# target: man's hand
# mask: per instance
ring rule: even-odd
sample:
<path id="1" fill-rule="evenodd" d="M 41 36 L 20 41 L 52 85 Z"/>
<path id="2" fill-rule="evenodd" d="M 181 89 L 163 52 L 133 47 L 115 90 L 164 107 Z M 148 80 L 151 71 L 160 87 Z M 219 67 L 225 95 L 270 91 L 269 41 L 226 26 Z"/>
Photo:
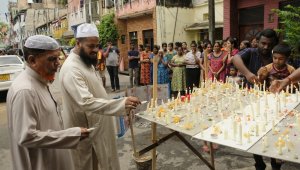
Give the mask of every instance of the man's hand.
<path id="1" fill-rule="evenodd" d="M 125 102 L 125 108 L 128 109 L 136 109 L 136 108 L 140 103 L 141 105 L 141 103 L 137 97 L 134 97 L 131 96 L 127 97 L 127 98 Z"/>
<path id="2" fill-rule="evenodd" d="M 270 91 L 274 93 L 278 93 L 282 90 L 288 85 L 289 85 L 290 82 L 289 79 L 284 79 L 282 80 L 274 80 L 269 88 Z"/>
<path id="3" fill-rule="evenodd" d="M 251 73 L 246 74 L 245 76 L 248 81 L 249 82 L 253 84 L 258 83 L 259 82 L 258 77 L 254 74 L 250 72 Z"/>
<path id="4" fill-rule="evenodd" d="M 87 128 L 80 127 L 81 131 L 81 135 L 80 140 L 81 140 L 89 136 L 89 132 L 88 132 Z"/>

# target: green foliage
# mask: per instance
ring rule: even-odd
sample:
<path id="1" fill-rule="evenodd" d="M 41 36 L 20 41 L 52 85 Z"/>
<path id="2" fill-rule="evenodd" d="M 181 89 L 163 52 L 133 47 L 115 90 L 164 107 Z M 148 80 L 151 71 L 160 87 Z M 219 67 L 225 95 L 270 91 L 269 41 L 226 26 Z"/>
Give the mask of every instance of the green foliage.
<path id="1" fill-rule="evenodd" d="M 293 53 L 297 52 L 300 44 L 300 7 L 296 7 L 289 5 L 288 5 L 282 9 L 284 10 L 274 9 L 273 10 L 278 16 L 280 20 L 280 23 L 282 23 L 283 27 L 282 29 L 277 29 L 276 31 L 280 32 L 278 33 L 283 33 L 284 37 L 284 42 L 285 42 L 290 45 L 293 51 Z"/>
<path id="2" fill-rule="evenodd" d="M 98 30 L 99 32 L 99 36 L 100 42 L 104 47 L 109 40 L 113 42 L 115 42 L 118 38 L 119 37 L 116 24 L 114 22 L 114 14 L 108 14 L 104 16 L 103 17 L 99 25 L 97 25 Z"/>
<path id="3" fill-rule="evenodd" d="M 76 44 L 76 40 L 77 39 L 73 38 L 69 41 L 69 46 L 75 46 Z"/>

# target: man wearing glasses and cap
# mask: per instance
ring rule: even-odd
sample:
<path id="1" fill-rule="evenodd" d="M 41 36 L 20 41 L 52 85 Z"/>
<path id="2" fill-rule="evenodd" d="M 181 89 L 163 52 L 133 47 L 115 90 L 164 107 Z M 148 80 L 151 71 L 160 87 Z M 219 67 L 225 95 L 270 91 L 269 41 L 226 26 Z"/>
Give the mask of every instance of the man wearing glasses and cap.
<path id="1" fill-rule="evenodd" d="M 61 114 L 56 102 L 49 89 L 49 84 L 53 81 L 59 65 L 59 59 L 60 51 L 58 43 L 52 38 L 42 35 L 36 35 L 28 38 L 25 43 L 24 48 L 24 56 L 27 63 L 27 67 L 13 82 L 8 92 L 7 99 L 8 126 L 10 137 L 12 160 L 14 170 L 46 170 L 44 169 L 58 170 L 75 169 L 72 163 L 71 154 L 67 148 L 75 148 L 78 144 L 81 138 L 89 136 L 86 128 L 73 127 L 68 129 L 64 129 Z"/>
<path id="2" fill-rule="evenodd" d="M 61 86 L 63 101 L 63 120 L 67 127 L 71 127 L 79 125 L 88 128 L 95 128 L 95 130 L 90 134 L 88 139 L 81 141 L 76 150 L 72 150 L 73 161 L 75 164 L 75 170 L 93 170 L 99 168 L 105 170 L 116 170 L 120 169 L 115 139 L 116 137 L 114 130 L 113 116 L 125 115 L 127 110 L 136 108 L 141 102 L 135 97 L 128 97 L 117 99 L 109 99 L 104 87 L 101 82 L 101 78 L 93 66 L 97 63 L 97 57 L 99 38 L 98 30 L 94 24 L 86 24 L 78 25 L 76 37 L 76 45 L 73 51 L 69 55 L 61 69 L 59 81 Z"/>

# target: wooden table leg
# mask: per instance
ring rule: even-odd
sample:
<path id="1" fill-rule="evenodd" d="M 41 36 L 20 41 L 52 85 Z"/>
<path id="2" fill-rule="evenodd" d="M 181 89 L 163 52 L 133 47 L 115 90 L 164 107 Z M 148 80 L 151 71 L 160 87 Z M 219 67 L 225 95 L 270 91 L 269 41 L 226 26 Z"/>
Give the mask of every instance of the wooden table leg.
<path id="1" fill-rule="evenodd" d="M 214 151 L 213 144 L 214 143 L 210 142 L 210 150 L 211 164 L 213 168 L 215 168 L 214 161 Z"/>
<path id="2" fill-rule="evenodd" d="M 156 129 L 157 124 L 156 123 L 152 123 L 152 143 L 156 143 L 157 142 Z M 156 148 L 153 148 L 152 153 L 152 170 L 155 170 L 156 168 Z"/>

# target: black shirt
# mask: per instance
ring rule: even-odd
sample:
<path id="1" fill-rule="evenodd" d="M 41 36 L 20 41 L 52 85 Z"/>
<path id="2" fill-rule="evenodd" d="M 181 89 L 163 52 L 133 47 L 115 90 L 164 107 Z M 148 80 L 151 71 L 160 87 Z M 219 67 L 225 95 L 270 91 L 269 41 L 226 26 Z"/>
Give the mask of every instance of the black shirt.
<path id="1" fill-rule="evenodd" d="M 138 68 L 138 61 L 141 59 L 133 59 L 129 61 L 129 68 Z M 139 56 L 139 52 L 134 50 L 130 51 L 128 51 L 128 57 L 133 57 L 131 56 L 138 57 Z"/>

